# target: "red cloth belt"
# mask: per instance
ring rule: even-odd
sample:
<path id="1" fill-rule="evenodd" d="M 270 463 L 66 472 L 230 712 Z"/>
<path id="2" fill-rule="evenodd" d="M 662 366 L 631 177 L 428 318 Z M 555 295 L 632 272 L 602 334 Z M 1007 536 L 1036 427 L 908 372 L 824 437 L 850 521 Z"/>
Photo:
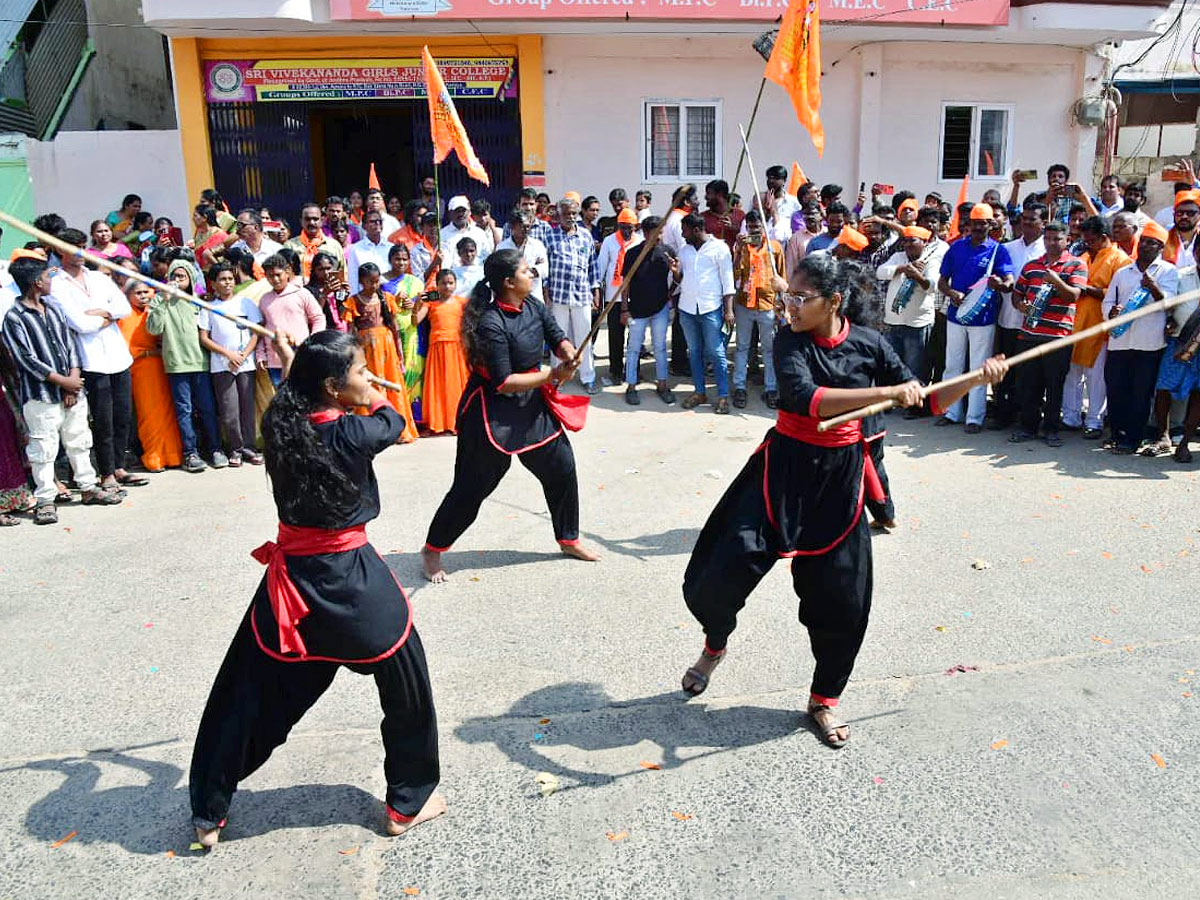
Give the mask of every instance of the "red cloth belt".
<path id="1" fill-rule="evenodd" d="M 864 477 L 868 498 L 880 502 L 887 499 L 864 437 L 859 420 L 850 421 L 824 431 L 818 431 L 819 418 L 778 410 L 776 431 L 788 437 L 811 445 L 831 448 L 862 444 L 864 460 Z"/>
<path id="2" fill-rule="evenodd" d="M 548 382 L 540 386 L 543 399 L 554 417 L 569 431 L 578 432 L 585 426 L 590 401 L 590 396 L 561 394 L 556 385 Z M 489 381 L 493 381 L 486 367 L 476 366 L 475 371 Z M 529 374 L 539 372 L 541 367 L 533 367 L 519 374 Z M 495 387 L 503 386 L 504 381 Z"/>
<path id="3" fill-rule="evenodd" d="M 268 541 L 251 552 L 252 557 L 267 567 L 267 592 L 279 629 L 279 649 L 281 653 L 296 653 L 302 656 L 307 653 L 305 644 L 297 629 L 298 623 L 311 612 L 290 576 L 286 563 L 286 556 L 308 556 L 346 552 L 364 546 L 367 542 L 365 524 L 339 530 L 294 526 L 280 523 L 276 542 Z"/>

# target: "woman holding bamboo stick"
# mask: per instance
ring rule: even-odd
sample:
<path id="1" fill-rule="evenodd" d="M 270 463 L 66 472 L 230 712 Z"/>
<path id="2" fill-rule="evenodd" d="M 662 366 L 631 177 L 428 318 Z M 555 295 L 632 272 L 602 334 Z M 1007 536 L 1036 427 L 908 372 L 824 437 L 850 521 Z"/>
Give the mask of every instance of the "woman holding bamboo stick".
<path id="1" fill-rule="evenodd" d="M 882 491 L 858 420 L 822 433 L 816 428 L 821 419 L 886 399 L 907 407 L 921 403 L 921 386 L 880 333 L 864 325 L 873 303 L 874 280 L 858 264 L 821 255 L 807 257 L 795 269 L 784 297 L 788 324 L 776 335 L 774 358 L 780 395 L 778 421 L 712 512 L 699 537 L 684 576 L 684 599 L 704 629 L 705 645 L 699 659 L 683 676 L 682 689 L 693 696 L 702 693 L 723 657 L 738 614 L 753 589 L 779 558 L 790 558 L 801 623 L 808 629 L 816 664 L 807 708 L 827 745 L 843 747 L 850 733 L 835 711 L 851 672 L 867 626 L 872 594 L 872 562 L 869 530 L 862 512 L 865 495 L 880 498 Z M 978 377 L 940 393 L 943 408 L 965 395 L 972 387 L 1001 380 L 1008 368 L 1002 357 L 992 357 Z"/>

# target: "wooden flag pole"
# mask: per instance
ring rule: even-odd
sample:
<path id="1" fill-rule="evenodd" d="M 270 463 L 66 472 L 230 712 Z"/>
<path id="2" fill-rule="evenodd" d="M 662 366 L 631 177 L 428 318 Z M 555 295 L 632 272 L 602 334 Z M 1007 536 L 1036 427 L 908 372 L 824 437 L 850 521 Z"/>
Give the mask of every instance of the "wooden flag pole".
<path id="1" fill-rule="evenodd" d="M 611 300 L 606 304 L 594 322 L 590 331 L 576 351 L 572 365 L 578 365 L 585 349 L 597 336 L 600 328 L 613 308 L 623 297 L 627 296 L 634 276 L 649 253 L 658 242 L 670 216 L 670 212 L 674 210 L 673 204 L 671 210 L 660 221 L 658 225 L 643 242 L 639 253 L 629 271 L 623 278 L 621 287 Z M 690 195 L 695 189 L 695 185 L 687 184 L 673 193 L 672 202 L 682 189 L 684 196 Z"/>
<path id="2" fill-rule="evenodd" d="M 1194 290 L 1165 299 L 1109 319 L 1071 335 L 1043 343 L 1017 354 L 1007 361 L 1010 368 L 1072 346 L 1090 338 L 1107 333 L 1116 327 L 1154 313 L 1167 310 L 1181 304 L 1200 298 L 1200 290 Z M 821 421 L 817 427 L 821 433 L 842 424 L 886 411 L 898 405 L 892 400 L 885 400 Z M 984 370 L 980 368 L 934 384 L 922 387 L 919 393 L 922 399 L 951 387 L 957 387 L 971 382 L 980 377 Z"/>
<path id="3" fill-rule="evenodd" d="M 739 129 L 744 151 L 750 166 L 750 171 L 754 192 L 763 221 L 764 237 L 767 249 L 767 255 L 773 277 L 780 275 L 775 268 L 775 262 L 773 252 L 771 248 L 771 238 L 768 226 L 768 218 L 763 203 L 762 194 L 760 190 L 748 145 L 748 135 L 739 122 Z M 752 298 L 755 302 L 758 298 Z"/>
<path id="4" fill-rule="evenodd" d="M 277 339 L 275 333 L 257 323 L 222 310 L 214 305 L 187 293 L 173 285 L 158 281 L 135 270 L 130 270 L 104 257 L 88 253 L 16 218 L 4 210 L 0 210 L 0 223 L 11 226 L 30 235 L 44 245 L 57 251 L 62 258 L 77 256 L 92 264 L 114 271 L 154 288 L 158 292 L 189 302 L 214 314 L 230 320 L 240 328 L 250 331 L 273 342 Z M 383 388 L 397 391 L 402 390 L 401 386 L 369 374 L 369 380 Z"/>
<path id="5" fill-rule="evenodd" d="M 765 75 L 761 80 L 757 94 L 743 142 L 743 149 L 740 153 L 731 190 L 731 193 L 736 193 L 742 167 L 743 163 L 748 157 L 749 153 L 748 148 L 745 143 L 745 139 L 752 130 L 767 81 Z M 753 173 L 753 167 L 751 162 L 751 170 Z"/>

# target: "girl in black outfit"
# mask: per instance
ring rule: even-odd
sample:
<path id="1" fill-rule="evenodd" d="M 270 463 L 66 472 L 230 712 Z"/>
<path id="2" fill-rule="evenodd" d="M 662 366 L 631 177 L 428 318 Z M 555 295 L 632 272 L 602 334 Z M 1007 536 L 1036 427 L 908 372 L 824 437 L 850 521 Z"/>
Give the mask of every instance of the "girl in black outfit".
<path id="1" fill-rule="evenodd" d="M 280 521 L 278 539 L 260 546 L 252 555 L 268 569 L 227 653 L 209 697 L 194 747 L 189 788 L 197 840 L 208 848 L 216 844 L 238 782 L 259 768 L 332 682 L 341 665 L 375 678 L 384 715 L 381 727 L 385 752 L 387 834 L 396 835 L 445 811 L 445 799 L 433 792 L 439 780 L 436 722 L 423 649 L 412 623 L 407 596 L 375 549 L 366 541 L 365 524 L 379 515 L 380 503 L 372 459 L 398 439 L 405 422 L 370 383 L 362 351 L 352 335 L 326 330 L 312 335 L 293 355 L 283 339 L 278 341 L 286 378 L 263 418 L 265 457 Z M 368 406 L 370 415 L 347 415 L 348 408 Z"/>
<path id="2" fill-rule="evenodd" d="M 820 255 L 805 258 L 793 274 L 784 298 L 790 325 L 776 335 L 774 357 L 780 391 L 778 421 L 714 509 L 699 537 L 685 574 L 684 594 L 688 607 L 704 628 L 706 642 L 699 660 L 683 677 L 683 690 L 694 695 L 704 692 L 713 670 L 723 657 L 739 611 L 754 588 L 779 558 L 790 558 L 800 620 L 807 629 L 816 663 L 808 709 L 828 745 L 840 748 L 849 739 L 848 727 L 833 712 L 850 675 L 867 626 L 872 594 L 872 559 L 868 525 L 862 513 L 865 497 L 882 500 L 883 490 L 864 444 L 864 426 L 856 421 L 819 433 L 819 420 L 886 399 L 906 407 L 920 404 L 920 386 L 879 332 L 863 326 L 875 281 L 863 278 L 859 264 Z M 988 360 L 978 383 L 996 383 L 1008 369 L 1001 356 Z M 965 384 L 938 397 L 943 408 L 967 393 L 973 385 Z"/>
<path id="3" fill-rule="evenodd" d="M 540 480 L 551 514 L 556 539 L 565 555 L 591 562 L 599 557 L 580 544 L 578 524 L 578 489 L 573 451 L 565 433 L 560 405 L 586 402 L 586 398 L 557 396 L 557 385 L 569 381 L 575 371 L 575 349 L 558 326 L 544 303 L 529 298 L 534 274 L 518 250 L 500 250 L 490 255 L 484 264 L 485 276 L 476 286 L 463 316 L 462 335 L 471 374 L 457 412 L 458 439 L 453 483 L 432 521 L 422 553 L 426 578 L 437 584 L 447 579 L 440 558 L 475 520 L 482 502 L 497 488 L 515 456 Z M 562 362 L 557 368 L 541 369 L 543 346 L 548 345 Z"/>

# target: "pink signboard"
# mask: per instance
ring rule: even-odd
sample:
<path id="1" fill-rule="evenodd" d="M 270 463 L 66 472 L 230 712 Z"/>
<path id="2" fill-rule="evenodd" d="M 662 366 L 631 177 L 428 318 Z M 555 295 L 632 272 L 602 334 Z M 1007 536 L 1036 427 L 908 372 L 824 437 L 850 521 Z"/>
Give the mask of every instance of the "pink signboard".
<path id="1" fill-rule="evenodd" d="M 686 21 L 730 20 L 772 22 L 786 10 L 787 0 L 329 0 L 333 20 L 355 21 L 431 19 L 452 20 L 475 19 L 508 19 L 522 21 L 577 19 L 642 19 Z M 937 24 L 978 26 L 1005 25 L 1008 21 L 1009 0 L 821 0 L 821 19 L 827 22 L 876 22 L 880 24 Z"/>

